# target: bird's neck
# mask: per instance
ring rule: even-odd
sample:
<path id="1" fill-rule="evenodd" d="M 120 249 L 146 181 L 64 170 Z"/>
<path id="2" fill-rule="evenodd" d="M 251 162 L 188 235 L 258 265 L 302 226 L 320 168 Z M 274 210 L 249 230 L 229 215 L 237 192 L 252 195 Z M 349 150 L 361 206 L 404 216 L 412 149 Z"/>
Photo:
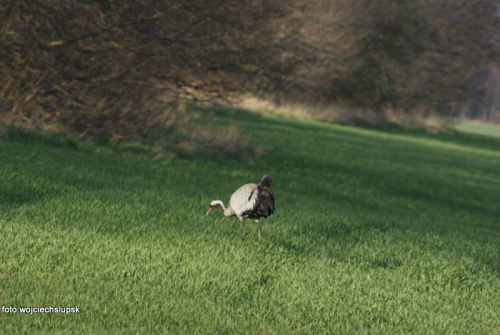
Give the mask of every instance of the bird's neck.
<path id="1" fill-rule="evenodd" d="M 222 213 L 226 216 L 230 216 L 234 215 L 233 211 L 229 208 L 226 208 L 223 203 L 222 201 L 218 200 L 217 202 L 217 206 L 220 208 Z"/>

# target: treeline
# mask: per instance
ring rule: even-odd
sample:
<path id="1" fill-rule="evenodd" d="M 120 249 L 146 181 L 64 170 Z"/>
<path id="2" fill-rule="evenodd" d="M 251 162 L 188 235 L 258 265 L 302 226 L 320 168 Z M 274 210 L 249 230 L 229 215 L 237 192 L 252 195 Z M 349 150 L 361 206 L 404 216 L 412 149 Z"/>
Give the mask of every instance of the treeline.
<path id="1" fill-rule="evenodd" d="M 168 132 L 175 126 L 176 110 L 188 102 L 223 102 L 246 93 L 278 102 L 294 102 L 320 104 L 334 104 L 365 109 L 378 114 L 391 109 L 430 114 L 450 115 L 459 113 L 477 91 L 478 80 L 484 75 L 484 69 L 495 65 L 498 60 L 500 44 L 498 3 L 493 0 L 417 0 L 409 1 L 376 0 L 284 1 L 227 1 L 153 0 L 119 1 L 114 0 L 80 1 L 44 0 L 12 1 L 0 3 L 0 75 L 0 101 L 1 121 L 39 127 L 46 124 L 59 123 L 71 129 L 106 137 L 142 137 L 153 128 Z"/>
<path id="2" fill-rule="evenodd" d="M 281 66 L 278 57 L 276 37 L 278 28 L 273 26 L 276 20 L 284 15 L 283 9 L 269 1 L 258 3 L 215 1 L 154 0 L 120 1 L 108 0 L 88 1 L 34 0 L 2 2 L 1 6 L 0 69 L 3 78 L 0 85 L 2 120 L 9 122 L 22 122 L 35 126 L 52 122 L 57 122 L 76 130 L 107 137 L 128 137 L 141 136 L 157 125 L 169 126 L 175 123 L 175 113 L 165 113 L 165 107 L 174 109 L 187 100 L 212 100 L 226 98 L 229 94 L 245 90 L 265 90 Z"/>

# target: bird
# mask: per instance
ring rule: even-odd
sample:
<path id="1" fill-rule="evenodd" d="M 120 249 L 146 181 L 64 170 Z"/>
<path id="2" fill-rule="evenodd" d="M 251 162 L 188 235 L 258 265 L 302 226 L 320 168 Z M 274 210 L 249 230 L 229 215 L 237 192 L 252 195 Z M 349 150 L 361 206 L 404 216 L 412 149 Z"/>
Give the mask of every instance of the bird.
<path id="1" fill-rule="evenodd" d="M 228 217 L 235 216 L 239 217 L 240 223 L 239 235 L 240 239 L 243 229 L 243 219 L 248 218 L 254 220 L 258 226 L 258 239 L 261 240 L 261 228 L 260 221 L 261 217 L 266 218 L 274 213 L 275 207 L 274 197 L 271 191 L 271 185 L 273 178 L 269 175 L 264 175 L 259 184 L 250 183 L 242 185 L 232 194 L 229 203 L 229 207 L 226 208 L 221 200 L 215 200 L 211 201 L 210 206 L 206 214 L 207 217 L 210 212 L 216 208 L 220 208 L 223 214 Z"/>

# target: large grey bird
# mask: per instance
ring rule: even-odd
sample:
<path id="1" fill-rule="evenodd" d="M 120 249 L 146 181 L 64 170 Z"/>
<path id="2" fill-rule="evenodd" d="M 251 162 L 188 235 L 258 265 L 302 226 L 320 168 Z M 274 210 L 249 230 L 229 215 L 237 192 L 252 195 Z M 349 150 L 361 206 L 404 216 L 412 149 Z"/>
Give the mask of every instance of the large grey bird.
<path id="1" fill-rule="evenodd" d="M 275 207 L 274 198 L 271 189 L 272 177 L 265 174 L 259 184 L 248 183 L 242 186 L 235 191 L 230 198 L 229 207 L 225 208 L 223 202 L 219 200 L 213 200 L 206 214 L 207 215 L 214 209 L 219 207 L 225 216 L 237 216 L 240 221 L 240 225 L 239 236 L 241 236 L 243 229 L 243 219 L 248 218 L 254 220 L 258 226 L 258 238 L 261 239 L 261 229 L 260 220 L 262 217 L 266 218 L 275 212 Z"/>

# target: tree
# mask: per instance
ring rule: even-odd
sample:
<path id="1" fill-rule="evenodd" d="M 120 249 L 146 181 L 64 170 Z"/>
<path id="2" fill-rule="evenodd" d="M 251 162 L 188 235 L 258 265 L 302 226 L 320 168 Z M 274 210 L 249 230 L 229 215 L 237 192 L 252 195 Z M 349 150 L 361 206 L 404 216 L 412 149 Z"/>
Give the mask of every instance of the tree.
<path id="1" fill-rule="evenodd" d="M 11 1 L 0 5 L 0 17 L 5 18 L 0 39 L 0 72 L 4 79 L 0 87 L 4 121 L 22 121 L 29 125 L 39 125 L 49 122 L 59 122 L 75 130 L 107 137 L 137 137 L 161 123 L 166 107 L 176 107 L 181 100 L 220 99 L 235 91 L 264 90 L 276 83 L 275 77 L 281 70 L 279 49 L 274 46 L 278 30 L 273 26 L 286 13 L 279 2 L 267 1 L 157 1 L 153 0 L 123 1 L 108 0 L 92 1 L 33 0 L 29 3 Z"/>
<path id="2" fill-rule="evenodd" d="M 498 4 L 492 0 L 479 0 L 462 2 L 429 0 L 405 1 L 378 0 L 374 1 L 362 0 L 349 1 L 334 0 L 330 1 L 318 1 L 308 6 L 302 17 L 301 39 L 307 47 L 303 49 L 309 56 L 296 73 L 299 82 L 311 85 L 328 101 L 345 103 L 380 112 L 390 108 L 408 111 L 420 110 L 426 113 L 449 115 L 457 112 L 474 92 L 473 85 L 484 64 L 498 58 L 498 43 L 493 42 L 498 36 L 499 27 Z"/>

